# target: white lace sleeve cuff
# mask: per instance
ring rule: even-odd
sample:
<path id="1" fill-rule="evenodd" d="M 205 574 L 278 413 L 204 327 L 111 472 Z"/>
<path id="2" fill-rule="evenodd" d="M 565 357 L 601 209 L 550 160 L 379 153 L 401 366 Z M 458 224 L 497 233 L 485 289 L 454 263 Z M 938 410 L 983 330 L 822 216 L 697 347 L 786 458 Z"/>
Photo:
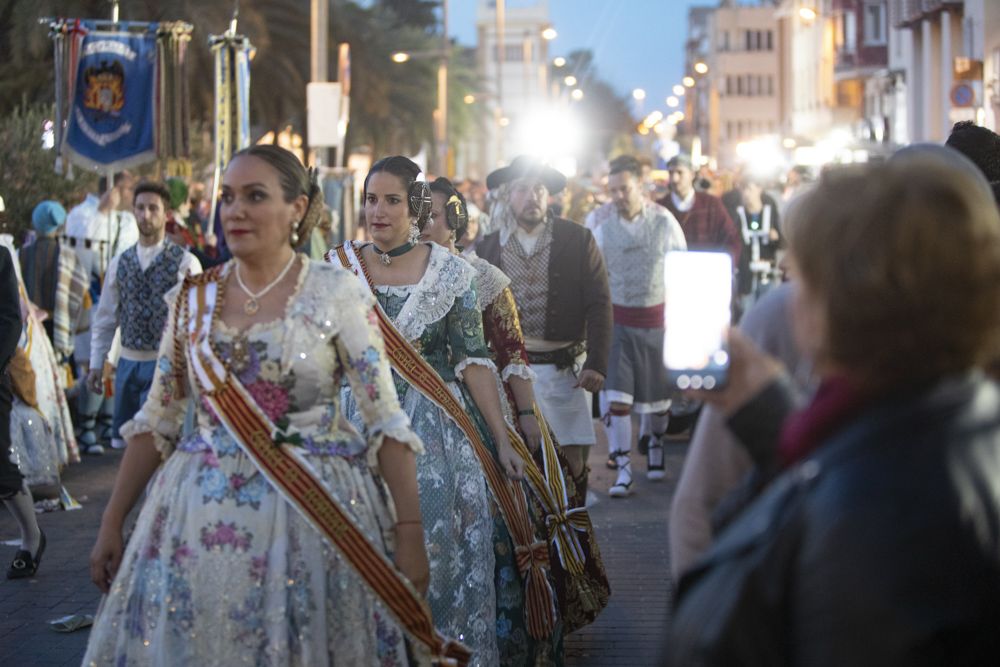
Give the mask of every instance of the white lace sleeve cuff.
<path id="1" fill-rule="evenodd" d="M 400 411 L 388 419 L 372 427 L 368 436 L 367 461 L 370 467 L 376 470 L 379 466 L 378 454 L 386 437 L 396 440 L 408 446 L 415 456 L 424 453 L 424 446 L 420 438 L 412 429 L 409 418 L 404 412 Z"/>
<path id="2" fill-rule="evenodd" d="M 530 382 L 534 382 L 537 377 L 536 373 L 528 365 L 521 362 L 516 362 L 507 365 L 502 372 L 502 379 L 504 383 L 508 382 L 511 377 L 518 377 Z"/>
<path id="3" fill-rule="evenodd" d="M 492 360 L 484 357 L 468 357 L 456 365 L 454 369 L 455 375 L 459 380 L 463 380 L 463 374 L 466 368 L 471 365 L 480 365 L 485 366 L 495 373 L 497 372 L 496 366 Z"/>
<path id="4" fill-rule="evenodd" d="M 120 434 L 122 439 L 126 440 L 138 435 L 147 434 L 152 435 L 156 450 L 160 452 L 162 460 L 166 460 L 173 452 L 176 445 L 177 435 L 174 431 L 176 430 L 176 425 L 173 421 L 161 420 L 154 426 L 141 410 L 134 418 L 120 427 Z"/>

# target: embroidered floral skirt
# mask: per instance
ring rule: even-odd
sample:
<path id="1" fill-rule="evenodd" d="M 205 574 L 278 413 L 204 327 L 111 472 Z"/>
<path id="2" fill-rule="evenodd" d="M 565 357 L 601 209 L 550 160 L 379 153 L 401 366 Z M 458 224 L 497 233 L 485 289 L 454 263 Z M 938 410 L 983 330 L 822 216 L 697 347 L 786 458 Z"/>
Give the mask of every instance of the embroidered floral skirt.
<path id="1" fill-rule="evenodd" d="M 404 411 L 409 415 L 413 429 L 424 443 L 425 452 L 416 458 L 422 518 L 431 573 L 428 597 L 436 627 L 447 636 L 458 639 L 473 651 L 472 666 L 494 666 L 500 664 L 497 649 L 497 596 L 494 583 L 494 525 L 488 490 L 481 466 L 467 438 L 445 413 L 417 391 L 397 380 L 397 388 Z M 356 427 L 362 428 L 361 418 L 349 391 L 344 391 L 344 412 Z M 456 383 L 448 383 L 459 398 L 465 400 Z"/>
<path id="2" fill-rule="evenodd" d="M 337 553 L 269 485 L 226 433 L 217 428 L 210 444 L 197 435 L 180 445 L 153 480 L 109 594 L 102 600 L 83 665 L 225 665 L 392 666 L 408 664 L 403 632 Z M 361 527 L 376 544 L 386 544 L 392 525 L 382 486 L 371 476 L 363 456 L 312 455 L 308 458 L 326 484 L 353 513 Z"/>

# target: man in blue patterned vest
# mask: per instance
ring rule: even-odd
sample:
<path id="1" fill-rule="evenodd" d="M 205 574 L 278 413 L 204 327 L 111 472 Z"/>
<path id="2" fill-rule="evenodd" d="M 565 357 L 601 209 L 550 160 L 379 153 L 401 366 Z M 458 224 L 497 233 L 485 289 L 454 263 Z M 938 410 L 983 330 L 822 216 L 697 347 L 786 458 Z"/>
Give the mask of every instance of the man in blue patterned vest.
<path id="1" fill-rule="evenodd" d="M 86 383 L 94 393 L 103 393 L 103 370 L 114 341 L 116 329 L 120 331 L 120 354 L 115 373 L 112 448 L 125 447 L 119 428 L 134 416 L 145 400 L 152 382 L 161 337 L 169 312 L 164 296 L 187 275 L 201 273 L 200 263 L 193 255 L 165 238 L 165 227 L 170 195 L 165 185 L 158 182 L 143 182 L 136 186 L 133 209 L 139 232 L 139 241 L 113 258 L 109 265 L 92 329 L 90 369 Z"/>

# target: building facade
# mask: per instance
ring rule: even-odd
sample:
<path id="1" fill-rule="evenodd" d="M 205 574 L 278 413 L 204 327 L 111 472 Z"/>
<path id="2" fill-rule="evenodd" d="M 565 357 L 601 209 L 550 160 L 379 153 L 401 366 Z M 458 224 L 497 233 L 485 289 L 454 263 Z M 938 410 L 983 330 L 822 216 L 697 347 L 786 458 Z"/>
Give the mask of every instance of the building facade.
<path id="1" fill-rule="evenodd" d="M 781 131 L 780 104 L 782 91 L 775 11 L 774 5 L 744 6 L 721 6 L 714 14 L 711 23 L 715 43 L 714 56 L 710 64 L 713 84 L 718 92 L 718 156 L 720 164 L 731 165 L 737 162 L 739 145 L 762 137 L 779 136 Z"/>
<path id="2" fill-rule="evenodd" d="M 526 119 L 548 99 L 549 47 L 542 33 L 551 26 L 548 0 L 527 0 L 515 1 L 479 0 L 477 15 L 477 69 L 484 92 L 474 100 L 480 110 L 482 133 L 465 151 L 469 158 L 468 163 L 461 165 L 460 171 L 474 178 L 484 178 L 490 171 L 513 157 L 510 152 L 522 130 Z"/>
<path id="3" fill-rule="evenodd" d="M 890 20 L 902 39 L 908 40 L 911 46 L 909 56 L 905 61 L 907 119 L 912 141 L 942 142 L 955 122 L 969 120 L 996 130 L 1000 107 L 1000 4 L 994 0 L 889 0 Z"/>

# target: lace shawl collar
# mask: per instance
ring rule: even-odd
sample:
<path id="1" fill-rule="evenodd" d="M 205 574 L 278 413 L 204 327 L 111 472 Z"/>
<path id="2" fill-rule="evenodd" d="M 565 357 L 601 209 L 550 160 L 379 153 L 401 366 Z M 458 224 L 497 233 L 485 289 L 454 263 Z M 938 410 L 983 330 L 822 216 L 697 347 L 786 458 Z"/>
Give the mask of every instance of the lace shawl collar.
<path id="1" fill-rule="evenodd" d="M 511 282 L 510 278 L 501 270 L 489 262 L 477 256 L 473 256 L 465 259 L 472 265 L 476 272 L 477 301 L 479 310 L 485 310 L 501 293 Z"/>
<path id="2" fill-rule="evenodd" d="M 407 299 L 394 322 L 400 333 L 410 341 L 417 341 L 425 330 L 427 326 L 445 317 L 456 300 L 470 289 L 476 270 L 463 259 L 451 253 L 441 246 L 432 243 L 428 266 L 419 282 L 413 286 Z"/>

